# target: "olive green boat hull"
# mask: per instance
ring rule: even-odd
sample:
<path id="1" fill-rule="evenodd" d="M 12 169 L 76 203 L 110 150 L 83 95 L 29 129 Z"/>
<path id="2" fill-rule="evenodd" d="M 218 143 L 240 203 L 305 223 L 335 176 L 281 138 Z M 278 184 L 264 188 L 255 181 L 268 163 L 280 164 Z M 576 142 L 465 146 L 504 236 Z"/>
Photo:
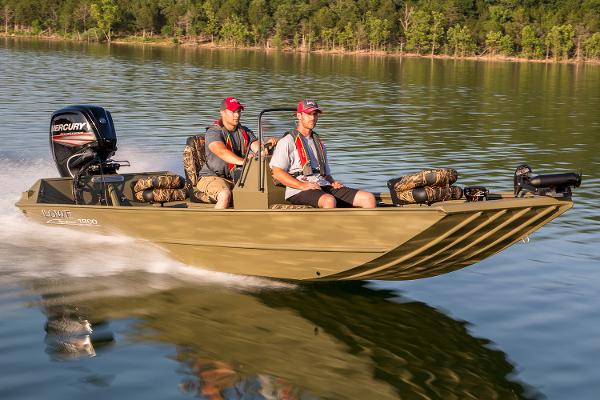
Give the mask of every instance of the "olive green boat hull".
<path id="1" fill-rule="evenodd" d="M 430 206 L 379 207 L 375 209 L 240 209 L 216 210 L 209 205 L 186 202 L 168 203 L 164 205 L 128 202 L 126 206 L 88 205 L 74 205 L 68 195 L 71 180 L 67 178 L 40 179 L 16 204 L 29 217 L 42 223 L 71 227 L 85 232 L 118 233 L 150 241 L 165 250 L 174 258 L 186 264 L 220 272 L 297 280 L 406 280 L 430 277 L 450 272 L 478 262 L 514 244 L 572 207 L 572 201 L 545 197 L 515 198 L 508 194 L 495 195 L 497 199 L 479 202 L 453 201 L 436 203 Z M 140 174 L 126 176 L 126 182 L 139 178 Z M 382 205 L 390 201 L 383 196 Z"/>

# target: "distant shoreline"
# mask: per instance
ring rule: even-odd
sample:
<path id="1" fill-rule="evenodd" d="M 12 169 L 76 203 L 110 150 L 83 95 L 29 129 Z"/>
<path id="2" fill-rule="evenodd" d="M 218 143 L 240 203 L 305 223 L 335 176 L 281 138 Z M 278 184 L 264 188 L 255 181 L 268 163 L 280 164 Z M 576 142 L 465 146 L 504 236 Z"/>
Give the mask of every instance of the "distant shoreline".
<path id="1" fill-rule="evenodd" d="M 312 50 L 298 49 L 288 46 L 280 48 L 257 46 L 234 46 L 227 44 L 204 42 L 198 42 L 194 40 L 175 42 L 170 38 L 158 37 L 146 40 L 138 36 L 127 36 L 114 39 L 111 43 L 81 40 L 74 38 L 68 38 L 57 35 L 41 35 L 7 34 L 0 32 L 0 38 L 13 39 L 29 39 L 45 41 L 102 44 L 110 47 L 110 44 L 161 47 L 182 47 L 186 48 L 235 50 L 248 50 L 267 53 L 274 52 L 305 54 L 370 56 L 400 58 L 404 57 L 411 58 L 478 61 L 489 62 L 511 62 L 557 64 L 579 64 L 600 65 L 600 60 L 571 59 L 561 60 L 556 60 L 552 58 L 532 59 L 514 56 L 496 55 L 453 56 L 442 54 L 423 54 L 395 51 L 375 51 L 363 50 L 355 51 L 338 48 L 329 50 L 321 49 Z"/>

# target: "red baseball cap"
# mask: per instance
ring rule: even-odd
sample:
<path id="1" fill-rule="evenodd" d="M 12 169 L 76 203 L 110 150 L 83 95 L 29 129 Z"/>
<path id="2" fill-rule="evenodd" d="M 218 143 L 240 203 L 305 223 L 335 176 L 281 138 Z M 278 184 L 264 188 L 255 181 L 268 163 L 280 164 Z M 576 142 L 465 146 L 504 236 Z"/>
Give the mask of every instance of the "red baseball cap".
<path id="1" fill-rule="evenodd" d="M 300 101 L 297 108 L 297 112 L 310 113 L 314 112 L 315 111 L 319 113 L 323 112 L 320 110 L 316 101 L 308 99 L 304 100 Z"/>
<path id="2" fill-rule="evenodd" d="M 239 109 L 244 110 L 244 106 L 234 97 L 228 97 L 222 101 L 220 108 L 221 111 L 225 110 L 236 111 Z"/>

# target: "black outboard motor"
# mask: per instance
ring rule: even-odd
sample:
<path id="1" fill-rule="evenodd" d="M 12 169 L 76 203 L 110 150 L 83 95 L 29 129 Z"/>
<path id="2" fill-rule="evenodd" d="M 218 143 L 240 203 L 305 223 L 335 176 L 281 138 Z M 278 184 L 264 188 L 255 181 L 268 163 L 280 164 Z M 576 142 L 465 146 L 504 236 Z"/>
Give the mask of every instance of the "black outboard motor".
<path id="1" fill-rule="evenodd" d="M 53 113 L 50 126 L 50 145 L 57 168 L 61 177 L 73 177 L 73 199 L 76 204 L 83 204 L 83 190 L 88 181 L 93 184 L 101 182 L 104 203 L 108 204 L 106 192 L 106 183 L 123 181 L 123 177 L 119 176 L 106 177 L 115 173 L 120 166 L 129 166 L 128 161 L 114 161 L 109 158 L 116 152 L 117 138 L 111 114 L 101 107 L 89 105 L 75 105 L 66 107 Z M 114 198 L 113 203 L 118 201 Z"/>
<path id="2" fill-rule="evenodd" d="M 523 196 L 528 192 L 532 193 L 536 195 L 541 195 L 559 198 L 570 198 L 572 195 L 571 187 L 579 187 L 581 183 L 581 174 L 573 173 L 561 173 L 538 175 L 533 175 L 532 169 L 527 165 L 521 165 L 516 169 L 514 177 L 514 193 L 515 197 Z"/>
<path id="3" fill-rule="evenodd" d="M 118 167 L 107 161 L 116 151 L 117 138 L 110 112 L 101 107 L 88 105 L 75 105 L 66 107 L 53 113 L 50 126 L 50 144 L 55 162 L 61 177 L 74 177 L 85 167 L 96 166 L 91 173 L 114 173 Z"/>

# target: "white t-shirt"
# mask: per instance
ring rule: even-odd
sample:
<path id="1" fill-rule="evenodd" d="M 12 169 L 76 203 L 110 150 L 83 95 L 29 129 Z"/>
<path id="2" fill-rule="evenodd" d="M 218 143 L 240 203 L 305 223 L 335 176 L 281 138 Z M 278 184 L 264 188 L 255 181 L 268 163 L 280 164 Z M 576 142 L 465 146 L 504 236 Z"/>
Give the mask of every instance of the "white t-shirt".
<path id="1" fill-rule="evenodd" d="M 302 172 L 302 166 L 300 160 L 292 134 L 289 134 L 278 141 L 269 165 L 271 168 L 276 167 L 280 168 L 289 173 Z M 314 141 L 311 134 L 309 138 L 305 138 L 308 144 L 307 151 L 312 170 L 319 170 L 319 164 Z M 299 175 L 296 179 L 305 182 L 315 182 L 322 186 L 327 186 L 331 185 L 324 177 L 317 173 L 309 176 Z M 287 187 L 285 194 L 286 199 L 302 191 L 294 188 Z M 331 175 L 325 145 L 323 145 L 325 157 L 325 175 Z"/>

